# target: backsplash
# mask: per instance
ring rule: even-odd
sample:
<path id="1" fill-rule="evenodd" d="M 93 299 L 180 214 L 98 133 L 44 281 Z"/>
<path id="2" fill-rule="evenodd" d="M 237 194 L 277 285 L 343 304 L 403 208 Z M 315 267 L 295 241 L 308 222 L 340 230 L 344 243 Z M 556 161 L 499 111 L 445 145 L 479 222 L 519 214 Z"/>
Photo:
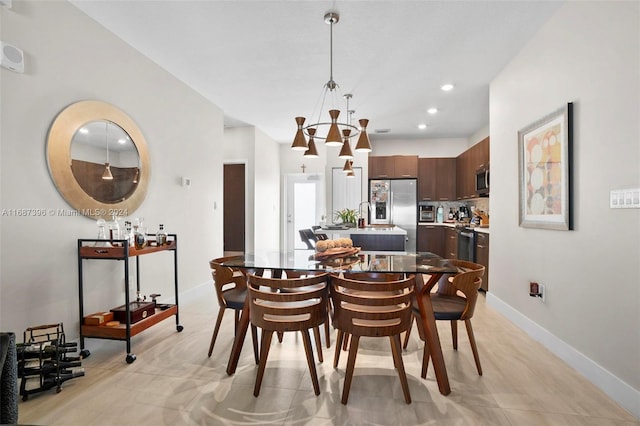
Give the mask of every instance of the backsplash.
<path id="1" fill-rule="evenodd" d="M 478 209 L 484 211 L 488 215 L 490 215 L 490 202 L 488 197 L 484 197 L 480 198 L 469 199 L 464 201 L 448 201 L 427 203 L 434 206 L 434 211 L 440 205 L 442 205 L 444 209 L 445 221 L 450 209 L 457 211 L 460 207 L 465 206 L 469 208 Z"/>

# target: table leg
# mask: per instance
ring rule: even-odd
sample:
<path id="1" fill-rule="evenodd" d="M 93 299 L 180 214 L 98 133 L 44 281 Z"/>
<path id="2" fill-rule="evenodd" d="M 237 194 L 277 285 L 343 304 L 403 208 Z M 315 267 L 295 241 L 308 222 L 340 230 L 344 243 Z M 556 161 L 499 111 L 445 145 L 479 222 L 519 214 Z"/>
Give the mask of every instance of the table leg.
<path id="1" fill-rule="evenodd" d="M 238 325 L 238 329 L 236 334 L 231 353 L 226 371 L 228 375 L 232 375 L 235 373 L 247 331 L 250 321 L 250 315 L 249 311 L 250 301 L 248 296 L 247 296 L 240 318 Z"/>
<path id="2" fill-rule="evenodd" d="M 420 291 L 417 295 L 417 299 L 421 314 L 426 340 L 433 363 L 437 381 L 441 394 L 447 395 L 451 392 L 438 333 L 433 309 L 429 295 L 431 290 L 443 274 L 431 274 L 427 283 L 423 285 Z M 422 274 L 416 274 L 416 279 L 422 283 Z M 416 287 L 420 288 L 420 284 Z M 421 297 L 424 295 L 428 297 Z"/>

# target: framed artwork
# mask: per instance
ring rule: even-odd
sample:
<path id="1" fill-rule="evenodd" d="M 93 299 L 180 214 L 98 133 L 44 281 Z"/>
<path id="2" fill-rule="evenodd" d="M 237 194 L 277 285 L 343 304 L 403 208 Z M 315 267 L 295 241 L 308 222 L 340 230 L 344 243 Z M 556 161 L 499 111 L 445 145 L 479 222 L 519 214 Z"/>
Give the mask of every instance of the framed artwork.
<path id="1" fill-rule="evenodd" d="M 519 150 L 519 187 L 520 197 L 519 222 L 521 227 L 561 230 L 573 230 L 571 182 L 572 160 L 572 102 L 522 129 L 518 132 Z"/>

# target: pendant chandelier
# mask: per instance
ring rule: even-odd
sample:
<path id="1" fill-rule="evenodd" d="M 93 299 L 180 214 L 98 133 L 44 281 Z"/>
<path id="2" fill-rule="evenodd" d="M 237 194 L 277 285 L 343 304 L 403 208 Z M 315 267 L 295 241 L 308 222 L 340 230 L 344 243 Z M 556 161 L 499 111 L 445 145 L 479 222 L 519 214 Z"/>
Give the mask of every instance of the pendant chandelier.
<path id="1" fill-rule="evenodd" d="M 335 12 L 329 12 L 324 15 L 324 20 L 330 27 L 330 76 L 323 88 L 321 105 L 318 115 L 318 120 L 305 126 L 306 118 L 301 116 L 295 117 L 297 131 L 290 149 L 305 151 L 305 157 L 318 157 L 315 140 L 324 140 L 325 146 L 342 146 L 339 157 L 349 160 L 353 157 L 350 144 L 350 139 L 358 136 L 358 141 L 355 148 L 356 152 L 371 152 L 371 145 L 366 130 L 368 119 L 359 119 L 360 128 L 351 124 L 351 116 L 354 111 L 349 109 L 349 102 L 352 97 L 351 93 L 344 95 L 347 105 L 348 123 L 338 122 L 341 110 L 334 108 L 329 110 L 330 121 L 321 121 L 321 115 L 327 95 L 337 99 L 339 87 L 333 78 L 333 26 L 339 22 L 339 15 Z M 318 132 L 328 126 L 327 136 L 321 136 Z"/>
<path id="2" fill-rule="evenodd" d="M 113 176 L 110 169 L 109 154 L 108 132 L 108 121 L 105 121 L 105 131 L 106 153 L 106 158 L 105 169 L 102 175 L 102 179 L 105 180 L 113 180 Z"/>

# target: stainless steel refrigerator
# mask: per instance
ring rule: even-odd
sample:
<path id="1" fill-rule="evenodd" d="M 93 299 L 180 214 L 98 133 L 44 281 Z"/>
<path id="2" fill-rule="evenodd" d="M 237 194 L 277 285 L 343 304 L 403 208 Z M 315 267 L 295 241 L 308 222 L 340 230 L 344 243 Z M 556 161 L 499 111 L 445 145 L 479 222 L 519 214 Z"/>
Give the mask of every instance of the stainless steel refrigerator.
<path id="1" fill-rule="evenodd" d="M 415 252 L 416 248 L 417 218 L 417 183 L 416 179 L 401 179 L 383 180 L 373 179 L 369 181 L 369 200 L 371 207 L 371 213 L 370 224 L 393 224 L 407 231 L 407 238 L 405 246 L 405 250 L 409 252 Z"/>

